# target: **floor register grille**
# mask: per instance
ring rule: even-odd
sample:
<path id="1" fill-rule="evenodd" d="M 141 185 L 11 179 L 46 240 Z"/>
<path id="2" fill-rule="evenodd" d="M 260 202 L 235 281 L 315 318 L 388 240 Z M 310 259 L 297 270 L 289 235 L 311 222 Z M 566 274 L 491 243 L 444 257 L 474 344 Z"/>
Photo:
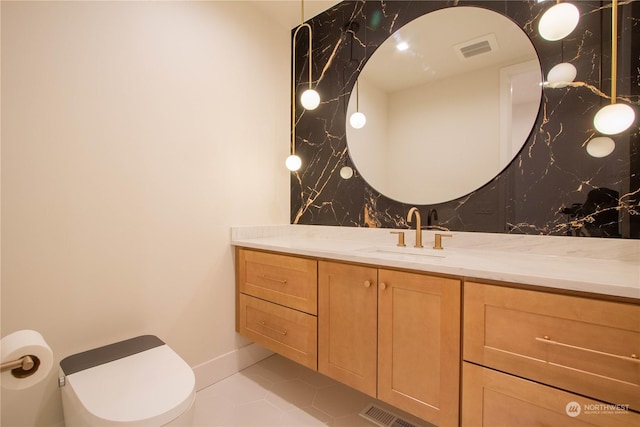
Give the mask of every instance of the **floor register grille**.
<path id="1" fill-rule="evenodd" d="M 422 427 L 401 418 L 395 414 L 372 403 L 371 403 L 360 412 L 360 416 L 382 427 Z"/>

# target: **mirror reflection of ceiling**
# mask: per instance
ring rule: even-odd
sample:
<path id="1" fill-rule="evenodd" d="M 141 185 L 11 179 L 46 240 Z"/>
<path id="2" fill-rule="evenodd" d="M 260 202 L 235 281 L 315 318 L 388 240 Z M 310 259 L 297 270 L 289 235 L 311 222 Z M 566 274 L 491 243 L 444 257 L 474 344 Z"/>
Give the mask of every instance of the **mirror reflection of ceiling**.
<path id="1" fill-rule="evenodd" d="M 346 124 L 347 142 L 351 159 L 363 178 L 375 189 L 389 198 L 405 203 L 430 204 L 446 202 L 463 196 L 481 187 L 500 173 L 513 159 L 521 149 L 536 121 L 542 93 L 540 64 L 535 49 L 526 34 L 508 18 L 498 13 L 478 7 L 459 6 L 437 10 L 415 19 L 398 30 L 376 49 L 358 77 L 359 93 L 353 88 L 347 111 L 347 120 L 356 109 L 356 94 L 360 111 L 368 117 L 365 127 L 357 130 Z M 408 49 L 401 51 L 397 48 L 398 43 L 406 43 Z"/>
<path id="2" fill-rule="evenodd" d="M 375 57 L 366 64 L 366 77 L 372 83 L 389 93 L 410 87 L 414 87 L 441 79 L 493 66 L 499 66 L 522 62 L 532 59 L 533 46 L 524 46 L 519 41 L 526 36 L 520 28 L 509 19 L 497 13 L 477 7 L 454 7 L 428 13 L 428 25 L 420 18 L 409 23 L 395 32 L 389 41 L 383 44 L 376 50 Z M 461 52 L 462 48 L 487 41 L 491 49 L 490 54 L 481 54 L 465 59 Z M 396 46 L 400 42 L 405 42 L 408 46 L 407 51 L 399 51 Z M 456 30 L 451 31 L 453 22 Z M 387 58 L 380 61 L 380 57 Z"/>

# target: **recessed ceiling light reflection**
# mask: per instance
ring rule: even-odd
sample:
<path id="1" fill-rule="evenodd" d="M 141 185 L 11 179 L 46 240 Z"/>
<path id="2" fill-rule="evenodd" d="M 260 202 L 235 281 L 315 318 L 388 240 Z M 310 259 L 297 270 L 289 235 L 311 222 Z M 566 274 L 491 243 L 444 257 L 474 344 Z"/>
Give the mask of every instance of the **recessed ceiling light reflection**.
<path id="1" fill-rule="evenodd" d="M 408 43 L 404 42 L 399 42 L 396 46 L 397 50 L 400 51 L 406 51 L 409 47 Z"/>

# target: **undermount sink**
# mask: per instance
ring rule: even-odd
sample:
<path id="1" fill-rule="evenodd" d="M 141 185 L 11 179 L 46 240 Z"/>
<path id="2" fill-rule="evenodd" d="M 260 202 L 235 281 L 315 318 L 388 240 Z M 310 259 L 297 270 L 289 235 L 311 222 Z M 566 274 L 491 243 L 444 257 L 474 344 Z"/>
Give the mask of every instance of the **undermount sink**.
<path id="1" fill-rule="evenodd" d="M 360 250 L 362 252 L 385 254 L 396 255 L 406 255 L 422 257 L 445 258 L 446 254 L 441 251 L 438 251 L 427 247 L 421 248 L 408 247 L 388 246 L 377 246 L 373 247 L 367 247 Z"/>

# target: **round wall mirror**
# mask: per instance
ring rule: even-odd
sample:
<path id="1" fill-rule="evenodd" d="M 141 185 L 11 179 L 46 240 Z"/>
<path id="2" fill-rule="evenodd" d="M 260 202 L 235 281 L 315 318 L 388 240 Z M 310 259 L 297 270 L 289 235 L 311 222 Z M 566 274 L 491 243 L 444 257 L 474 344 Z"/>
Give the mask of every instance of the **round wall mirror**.
<path id="1" fill-rule="evenodd" d="M 346 136 L 351 159 L 363 178 L 378 192 L 400 202 L 414 204 L 435 204 L 459 198 L 481 187 L 500 173 L 516 156 L 529 136 L 538 115 L 542 93 L 542 78 L 539 60 L 531 41 L 519 26 L 503 15 L 483 8 L 461 6 L 442 9 L 424 15 L 410 22 L 398 30 L 377 48 L 365 65 L 351 94 L 347 111 Z M 356 111 L 365 114 L 366 122 L 362 128 L 353 128 L 348 120 Z"/>

